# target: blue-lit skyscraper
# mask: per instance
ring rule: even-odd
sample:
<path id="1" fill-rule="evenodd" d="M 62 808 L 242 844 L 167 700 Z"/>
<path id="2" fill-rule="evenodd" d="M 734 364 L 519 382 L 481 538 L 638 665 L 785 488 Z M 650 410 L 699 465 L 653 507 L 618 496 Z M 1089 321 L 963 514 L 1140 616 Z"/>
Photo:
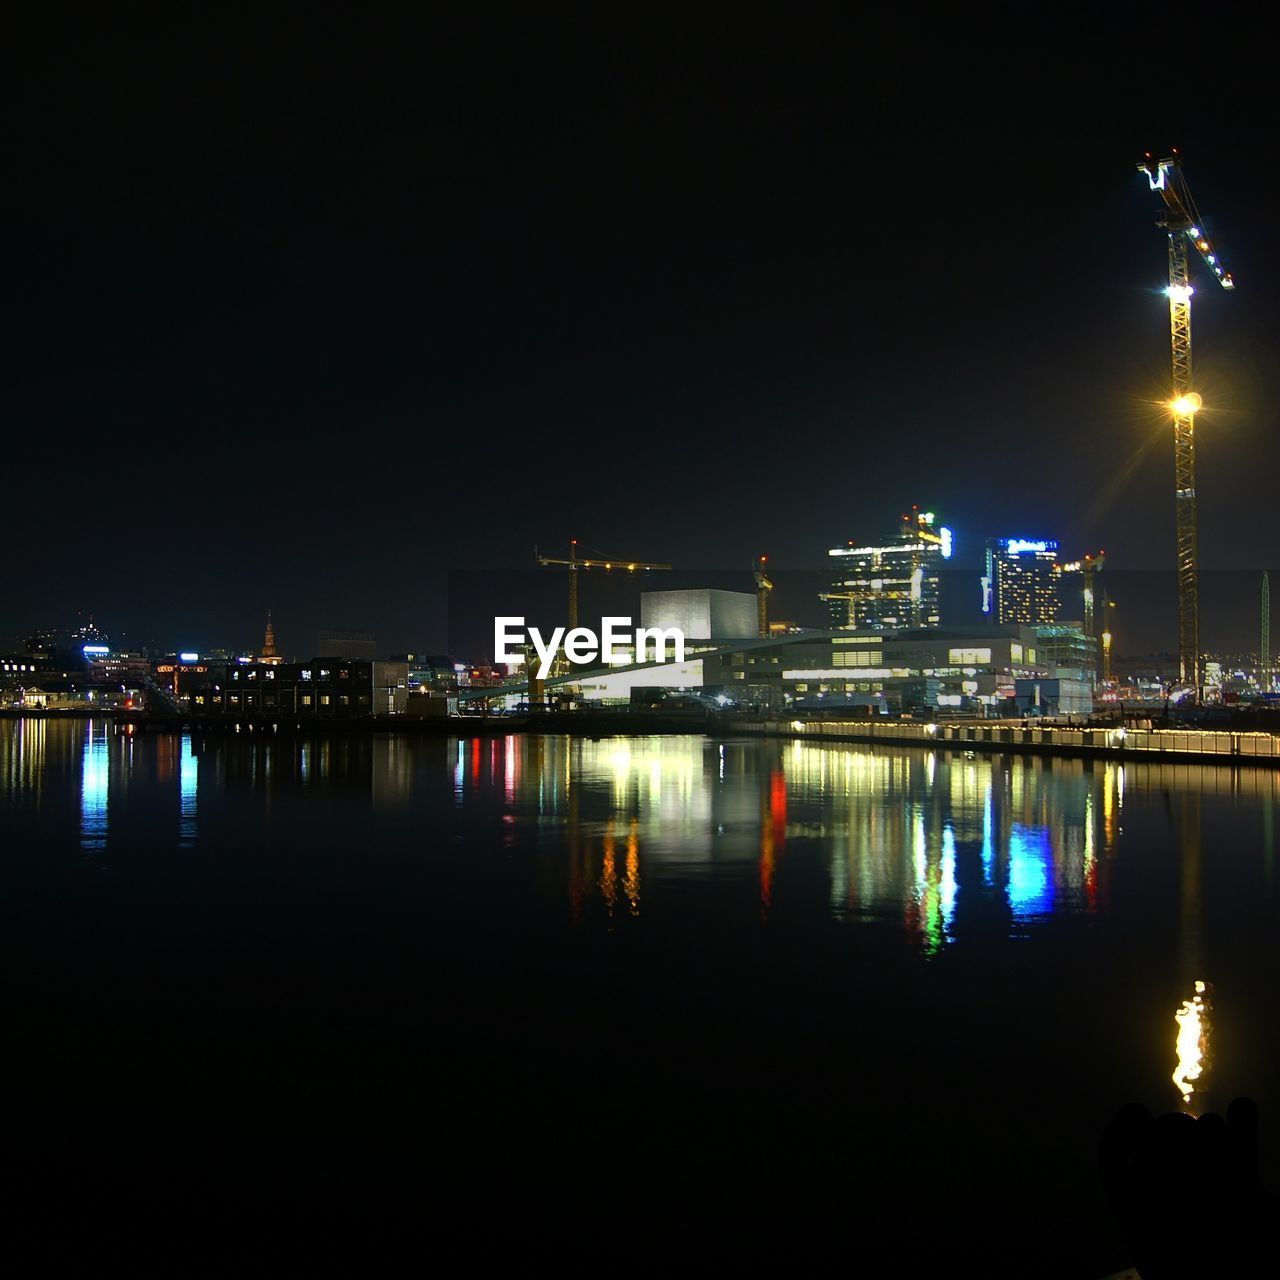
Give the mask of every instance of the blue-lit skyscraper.
<path id="1" fill-rule="evenodd" d="M 1031 626 L 1048 625 L 1057 622 L 1061 608 L 1059 586 L 1061 571 L 1057 556 L 1058 543 L 1054 540 L 1015 538 L 991 538 L 986 543 L 985 575 L 982 580 L 982 612 L 999 624 L 1016 623 Z"/>

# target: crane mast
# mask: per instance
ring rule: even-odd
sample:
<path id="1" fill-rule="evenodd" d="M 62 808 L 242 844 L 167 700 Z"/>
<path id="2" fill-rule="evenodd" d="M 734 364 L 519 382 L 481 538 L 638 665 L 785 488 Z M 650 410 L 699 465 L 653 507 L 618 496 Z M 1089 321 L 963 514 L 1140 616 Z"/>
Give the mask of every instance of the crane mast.
<path id="1" fill-rule="evenodd" d="M 769 635 L 768 610 L 768 596 L 774 586 L 767 569 L 767 556 L 762 555 L 757 559 L 754 569 L 754 578 L 757 590 L 757 618 L 758 638 L 767 639 Z"/>
<path id="2" fill-rule="evenodd" d="M 1234 287 L 1204 229 L 1175 149 L 1170 157 L 1155 161 L 1149 152 L 1138 168 L 1147 175 L 1151 189 L 1160 193 L 1165 206 L 1156 224 L 1168 234 L 1168 286 L 1165 290 L 1170 310 L 1173 396 L 1170 405 L 1174 429 L 1175 463 L 1175 514 L 1178 587 L 1179 666 L 1182 683 L 1200 689 L 1200 652 L 1198 626 L 1198 539 L 1194 423 L 1202 402 L 1192 385 L 1191 295 L 1187 245 L 1192 244 L 1225 290 Z"/>

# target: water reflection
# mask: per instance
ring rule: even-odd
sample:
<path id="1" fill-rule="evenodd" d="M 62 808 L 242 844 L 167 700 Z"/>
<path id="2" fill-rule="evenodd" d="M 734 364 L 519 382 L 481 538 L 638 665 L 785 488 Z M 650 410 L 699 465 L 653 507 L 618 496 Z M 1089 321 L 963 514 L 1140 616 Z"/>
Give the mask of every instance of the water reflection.
<path id="1" fill-rule="evenodd" d="M 86 723 L 81 767 L 80 810 L 81 814 L 80 841 L 82 849 L 89 852 L 100 852 L 107 845 L 109 805 L 109 747 L 111 731 L 110 725 L 90 721 Z"/>
<path id="2" fill-rule="evenodd" d="M 1172 1078 L 1186 1109 L 1191 1110 L 1191 1102 L 1206 1068 L 1209 1045 L 1209 1009 L 1205 981 L 1196 980 L 1192 997 L 1183 1001 L 1174 1016 L 1177 1029 L 1175 1052 L 1177 1063 Z"/>
<path id="3" fill-rule="evenodd" d="M 198 780 L 198 762 L 192 747 L 191 734 L 183 733 L 181 740 L 181 750 L 179 770 L 180 785 L 179 802 L 180 813 L 179 836 L 179 847 L 190 848 L 195 842 Z"/>
<path id="4" fill-rule="evenodd" d="M 253 796 L 262 807 L 342 795 L 389 823 L 392 814 L 420 829 L 425 848 L 444 841 L 481 859 L 497 849 L 510 858 L 545 852 L 540 890 L 554 882 L 574 921 L 595 914 L 619 924 L 661 907 L 675 883 L 738 886 L 733 902 L 765 926 L 821 907 L 836 922 L 887 924 L 926 956 L 938 956 L 964 938 L 1025 940 L 1055 918 L 1108 913 L 1125 820 L 1134 792 L 1164 806 L 1178 856 L 1179 955 L 1169 971 L 1186 999 L 1194 981 L 1208 980 L 1201 921 L 1200 797 L 1254 798 L 1264 846 L 1258 874 L 1272 875 L 1276 774 L 1207 769 L 889 749 L 795 741 L 714 741 L 694 736 L 604 738 L 497 735 L 463 738 L 332 735 L 304 739 L 130 738 L 103 723 L 12 722 L 0 731 L 0 780 L 8 805 L 36 805 L 60 753 L 74 749 L 81 849 L 101 852 L 131 780 L 166 792 L 176 847 L 189 848 L 229 797 Z"/>

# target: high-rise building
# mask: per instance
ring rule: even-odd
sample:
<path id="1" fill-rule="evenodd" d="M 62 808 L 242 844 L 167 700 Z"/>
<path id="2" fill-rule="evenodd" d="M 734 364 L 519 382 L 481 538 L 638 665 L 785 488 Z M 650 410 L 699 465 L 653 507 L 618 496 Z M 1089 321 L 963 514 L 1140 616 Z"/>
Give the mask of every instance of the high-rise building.
<path id="1" fill-rule="evenodd" d="M 992 538 L 987 540 L 985 574 L 982 580 L 982 612 L 998 624 L 1048 625 L 1057 622 L 1061 607 L 1059 588 L 1061 568 L 1057 561 L 1058 541 L 1020 538 Z"/>
<path id="2" fill-rule="evenodd" d="M 941 625 L 940 578 L 943 562 L 952 556 L 953 532 L 938 523 L 935 514 L 914 508 L 903 514 L 898 532 L 872 545 L 849 545 L 828 551 L 833 573 L 830 588 L 819 597 L 827 604 L 831 626 L 838 629 L 881 630 L 935 628 Z"/>

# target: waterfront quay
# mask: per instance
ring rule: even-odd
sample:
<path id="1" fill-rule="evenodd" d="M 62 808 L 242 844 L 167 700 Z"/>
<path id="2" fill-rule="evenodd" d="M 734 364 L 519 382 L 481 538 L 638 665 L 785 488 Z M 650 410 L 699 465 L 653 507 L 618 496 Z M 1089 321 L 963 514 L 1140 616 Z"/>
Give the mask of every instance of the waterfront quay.
<path id="1" fill-rule="evenodd" d="M 1280 734 L 1259 731 L 1225 730 L 1186 726 L 1156 728 L 1144 720 L 1098 725 L 1029 725 L 1026 721 L 881 722 L 869 717 L 846 720 L 785 718 L 746 718 L 732 711 L 695 718 L 618 709 L 583 712 L 538 712 L 521 715 L 444 717 L 429 719 L 384 716 L 347 721 L 165 717 L 138 711 L 118 713 L 112 720 L 117 733 L 190 731 L 199 735 L 267 735 L 378 733 L 459 736 L 518 733 L 583 735 L 591 738 L 636 734 L 701 734 L 716 737 L 755 736 L 942 750 L 1210 762 L 1238 766 L 1280 767 Z"/>
<path id="2" fill-rule="evenodd" d="M 1280 766 L 1280 736 L 1264 732 L 1233 732 L 1181 727 L 1169 729 L 1112 725 L 1100 727 L 1028 726 L 1023 722 L 892 723 L 880 724 L 870 720 L 835 721 L 823 720 L 762 721 L 739 724 L 738 733 L 796 737 L 808 741 L 839 741 L 971 751 L 1190 761 L 1209 761 L 1226 764 Z"/>

